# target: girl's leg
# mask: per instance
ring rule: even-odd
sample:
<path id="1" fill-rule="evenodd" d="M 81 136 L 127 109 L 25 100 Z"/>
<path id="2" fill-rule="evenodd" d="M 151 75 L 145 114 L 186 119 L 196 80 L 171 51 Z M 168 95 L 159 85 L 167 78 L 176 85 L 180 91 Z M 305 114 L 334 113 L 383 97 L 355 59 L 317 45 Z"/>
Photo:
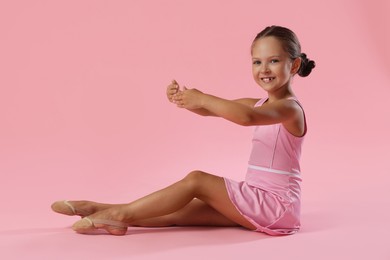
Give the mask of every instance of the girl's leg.
<path id="1" fill-rule="evenodd" d="M 238 224 L 230 220 L 210 206 L 198 199 L 194 199 L 180 210 L 164 216 L 157 217 L 141 220 L 131 223 L 132 226 L 153 227 L 182 226 L 238 226 Z M 110 204 L 81 200 L 79 201 L 67 201 L 75 210 L 77 215 L 84 217 L 91 215 L 99 211 L 105 210 L 114 207 L 123 206 L 127 204 Z M 52 205 L 59 204 L 63 207 L 65 202 L 59 201 Z M 59 213 L 63 212 L 55 211 Z"/>
<path id="2" fill-rule="evenodd" d="M 87 232 L 94 228 L 105 228 L 109 233 L 120 235 L 125 233 L 125 230 L 116 230 L 112 226 L 103 224 L 101 220 L 107 220 L 107 222 L 118 221 L 126 223 L 130 225 L 147 219 L 163 216 L 173 213 L 183 208 L 195 198 L 198 198 L 217 211 L 231 221 L 249 229 L 256 229 L 253 225 L 239 213 L 235 207 L 231 202 L 228 195 L 223 178 L 202 172 L 198 171 L 194 171 L 189 174 L 182 180 L 168 187 L 128 204 L 113 207 L 96 213 L 89 216 L 92 221 L 95 219 L 100 221 L 88 228 L 85 227 L 85 221 L 76 222 L 73 228 L 77 231 L 82 233 Z"/>
<path id="3" fill-rule="evenodd" d="M 183 208 L 173 213 L 163 216 L 140 220 L 135 222 L 131 223 L 132 226 L 149 227 L 158 227 L 181 226 L 225 226 L 223 227 L 232 226 L 240 226 L 234 222 L 227 218 L 219 212 L 202 201 L 198 199 L 194 199 Z"/>

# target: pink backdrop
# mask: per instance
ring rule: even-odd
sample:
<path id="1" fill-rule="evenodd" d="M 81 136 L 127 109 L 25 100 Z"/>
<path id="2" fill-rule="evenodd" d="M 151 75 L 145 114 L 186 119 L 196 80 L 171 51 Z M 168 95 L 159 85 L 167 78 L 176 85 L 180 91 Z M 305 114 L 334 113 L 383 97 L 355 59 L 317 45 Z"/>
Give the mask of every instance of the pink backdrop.
<path id="1" fill-rule="evenodd" d="M 390 230 L 389 123 L 390 39 L 389 1 L 312 1 L 308 0 L 286 1 L 173 1 L 105 1 L 101 0 L 63 1 L 0 1 L 0 164 L 1 184 L 0 258 L 5 259 L 65 259 L 92 256 L 97 259 L 146 259 L 186 257 L 192 259 L 222 256 L 229 259 L 248 256 L 299 259 L 390 259 L 386 234 Z M 294 88 L 305 107 L 309 125 L 302 162 L 304 183 L 303 188 L 302 231 L 294 236 L 276 238 L 237 229 L 134 229 L 135 234 L 120 238 L 105 236 L 83 236 L 74 234 L 68 227 L 77 219 L 52 214 L 49 207 L 52 201 L 60 199 L 86 199 L 110 202 L 125 202 L 169 184 L 195 168 L 239 180 L 243 179 L 250 147 L 251 129 L 237 126 L 216 118 L 202 118 L 175 107 L 165 99 L 165 87 L 174 77 L 181 84 L 227 98 L 264 96 L 252 79 L 249 48 L 253 38 L 263 27 L 273 24 L 287 26 L 296 32 L 306 53 L 317 62 L 317 67 L 308 78 L 294 79 Z"/>

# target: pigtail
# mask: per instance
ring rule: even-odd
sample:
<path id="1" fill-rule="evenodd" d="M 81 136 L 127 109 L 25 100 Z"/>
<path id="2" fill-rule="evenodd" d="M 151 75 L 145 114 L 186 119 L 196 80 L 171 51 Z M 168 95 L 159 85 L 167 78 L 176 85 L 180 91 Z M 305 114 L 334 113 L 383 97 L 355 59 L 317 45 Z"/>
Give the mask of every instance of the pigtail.
<path id="1" fill-rule="evenodd" d="M 304 53 L 303 52 L 300 56 L 302 60 L 300 67 L 298 71 L 298 75 L 302 77 L 304 77 L 308 76 L 311 72 L 314 67 L 315 69 L 315 65 L 316 65 L 314 61 L 307 58 L 307 55 Z"/>

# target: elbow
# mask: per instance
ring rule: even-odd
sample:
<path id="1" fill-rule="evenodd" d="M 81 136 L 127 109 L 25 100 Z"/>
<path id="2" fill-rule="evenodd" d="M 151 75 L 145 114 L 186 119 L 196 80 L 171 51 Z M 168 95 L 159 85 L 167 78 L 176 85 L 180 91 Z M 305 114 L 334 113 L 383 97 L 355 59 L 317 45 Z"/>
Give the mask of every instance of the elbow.
<path id="1" fill-rule="evenodd" d="M 240 117 L 240 118 L 237 123 L 238 124 L 242 126 L 251 126 L 255 125 L 255 121 L 253 117 L 249 115 L 247 115 Z"/>

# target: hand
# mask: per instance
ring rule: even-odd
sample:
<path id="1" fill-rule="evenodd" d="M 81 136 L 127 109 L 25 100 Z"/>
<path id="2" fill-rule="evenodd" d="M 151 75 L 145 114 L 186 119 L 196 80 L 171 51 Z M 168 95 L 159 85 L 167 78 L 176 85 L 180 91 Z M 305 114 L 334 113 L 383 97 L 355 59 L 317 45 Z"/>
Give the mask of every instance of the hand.
<path id="1" fill-rule="evenodd" d="M 167 86 L 166 93 L 167 97 L 170 102 L 175 103 L 173 99 L 174 95 L 178 93 L 179 89 L 179 84 L 175 81 L 177 80 L 172 80 L 171 84 Z"/>
<path id="2" fill-rule="evenodd" d="M 173 101 L 178 107 L 192 110 L 193 109 L 197 109 L 202 108 L 202 99 L 204 95 L 205 94 L 196 89 L 187 89 L 184 85 L 183 90 L 178 89 L 177 93 L 173 95 Z"/>

